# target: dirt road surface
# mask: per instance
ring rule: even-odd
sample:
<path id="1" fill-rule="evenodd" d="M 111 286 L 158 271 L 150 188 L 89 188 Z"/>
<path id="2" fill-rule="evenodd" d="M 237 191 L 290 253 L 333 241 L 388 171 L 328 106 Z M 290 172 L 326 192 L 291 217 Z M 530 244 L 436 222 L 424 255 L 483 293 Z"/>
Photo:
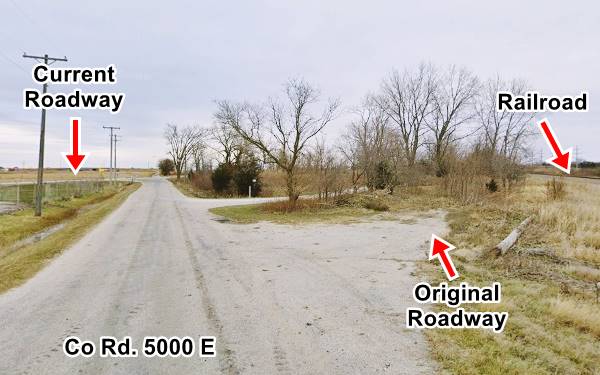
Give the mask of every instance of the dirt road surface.
<path id="1" fill-rule="evenodd" d="M 445 226 L 439 215 L 409 223 L 382 221 L 344 225 L 285 226 L 265 223 L 241 225 L 220 222 L 207 211 L 209 207 L 245 203 L 249 200 L 203 200 L 184 197 L 169 182 L 159 178 L 150 178 L 116 211 L 27 283 L 0 296 L 0 374 L 238 374 L 369 374 L 373 373 L 412 374 L 438 372 L 428 352 L 422 332 L 404 329 L 405 308 L 415 304 L 411 297 L 412 288 L 416 282 L 414 260 L 425 259 L 425 246 L 432 233 L 443 233 Z M 67 358 L 62 351 L 63 340 L 71 335 L 96 342 L 103 335 L 130 336 L 139 350 L 144 336 L 217 336 L 217 358 L 146 358 L 141 355 L 137 358 Z"/>

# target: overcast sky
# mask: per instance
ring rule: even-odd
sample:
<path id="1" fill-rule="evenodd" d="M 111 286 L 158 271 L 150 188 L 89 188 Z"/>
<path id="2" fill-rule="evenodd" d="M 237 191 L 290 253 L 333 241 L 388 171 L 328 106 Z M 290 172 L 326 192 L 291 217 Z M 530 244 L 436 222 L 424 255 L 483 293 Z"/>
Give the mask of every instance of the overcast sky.
<path id="1" fill-rule="evenodd" d="M 32 82 L 31 69 L 35 61 L 21 58 L 23 52 L 69 58 L 69 63 L 56 63 L 64 67 L 116 65 L 118 83 L 114 86 L 84 86 L 85 91 L 119 91 L 127 94 L 122 111 L 115 115 L 99 110 L 48 110 L 46 166 L 64 166 L 59 152 L 68 150 L 68 116 L 82 116 L 83 148 L 93 154 L 87 166 L 108 165 L 108 134 L 101 125 L 120 125 L 123 139 L 119 146 L 119 165 L 146 167 L 165 155 L 166 147 L 162 135 L 166 123 L 211 125 L 215 99 L 259 101 L 280 91 L 283 82 L 292 77 L 303 77 L 320 88 L 324 97 L 339 97 L 346 109 L 355 106 L 366 93 L 377 89 L 382 78 L 393 69 L 411 68 L 423 61 L 442 66 L 453 64 L 465 66 L 484 79 L 499 75 L 504 79 L 523 78 L 535 89 L 546 95 L 576 95 L 585 90 L 589 91 L 590 111 L 582 114 L 555 114 L 548 117 L 564 148 L 578 146 L 582 158 L 600 161 L 600 76 L 600 6 L 598 2 L 533 1 L 453 1 L 427 2 L 322 0 L 284 1 L 130 1 L 1 0 L 0 5 L 0 166 L 35 166 L 37 162 L 40 111 L 22 109 L 22 89 L 40 87 Z M 348 115 L 339 117 L 327 131 L 328 138 L 335 138 L 349 121 Z M 533 149 L 551 155 L 536 133 Z M 49 91 L 72 91 L 72 86 L 55 87 Z"/>

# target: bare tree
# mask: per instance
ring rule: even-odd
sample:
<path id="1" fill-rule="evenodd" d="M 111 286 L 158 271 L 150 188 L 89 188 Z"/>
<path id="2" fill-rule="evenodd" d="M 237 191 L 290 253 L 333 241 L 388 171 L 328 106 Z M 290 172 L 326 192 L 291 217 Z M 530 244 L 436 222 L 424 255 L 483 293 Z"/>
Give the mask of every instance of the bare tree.
<path id="1" fill-rule="evenodd" d="M 206 149 L 207 145 L 204 141 L 202 136 L 199 136 L 192 146 L 191 155 L 192 162 L 194 167 L 194 171 L 197 173 L 205 169 L 207 165 L 206 154 Z"/>
<path id="2" fill-rule="evenodd" d="M 177 180 L 179 180 L 183 171 L 184 170 L 201 135 L 201 130 L 197 127 L 180 127 L 174 124 L 168 124 L 164 134 L 165 137 L 169 146 L 169 150 L 168 153 L 173 161 L 175 168 Z"/>
<path id="3" fill-rule="evenodd" d="M 348 133 L 344 136 L 345 144 L 341 151 L 353 169 L 352 181 L 355 188 L 358 178 L 364 176 L 367 187 L 371 190 L 377 188 L 383 188 L 382 183 L 393 191 L 393 185 L 398 181 L 395 177 L 399 165 L 399 161 L 403 160 L 399 152 L 402 148 L 397 132 L 391 126 L 388 113 L 373 96 L 367 96 L 360 108 L 355 110 L 356 118 L 350 125 Z M 382 171 L 389 176 L 382 180 Z"/>
<path id="4" fill-rule="evenodd" d="M 380 105 L 385 109 L 391 119 L 397 126 L 402 142 L 404 157 L 408 167 L 412 167 L 416 161 L 418 149 L 423 145 L 423 138 L 426 125 L 426 118 L 432 111 L 432 105 L 436 84 L 435 69 L 430 65 L 422 64 L 414 71 L 405 71 L 401 76 L 396 70 L 382 83 L 382 94 L 378 97 Z"/>
<path id="5" fill-rule="evenodd" d="M 505 82 L 498 78 L 497 79 L 488 81 L 477 101 L 477 113 L 482 126 L 485 145 L 492 149 L 498 154 L 512 160 L 516 160 L 523 149 L 524 143 L 532 128 L 531 121 L 534 117 L 536 113 L 526 112 L 498 112 L 496 109 L 496 97 L 498 91 L 509 91 L 516 95 L 524 95 L 527 90 L 527 86 L 525 82 L 520 80 L 513 80 L 509 82 Z"/>
<path id="6" fill-rule="evenodd" d="M 237 133 L 228 123 L 228 121 L 233 121 L 237 123 L 241 122 L 244 113 L 244 109 L 243 105 L 235 104 L 229 109 L 228 114 L 231 118 L 223 118 L 221 113 L 217 112 L 215 116 L 216 125 L 211 130 L 212 139 L 218 144 L 218 147 L 214 150 L 221 155 L 224 163 L 229 164 L 233 164 L 235 160 L 239 158 L 243 150 L 242 141 Z"/>
<path id="7" fill-rule="evenodd" d="M 516 95 L 524 95 L 527 90 L 526 82 L 519 80 L 513 80 L 509 82 L 503 81 L 499 78 L 487 81 L 476 102 L 476 111 L 482 130 L 482 144 L 489 153 L 489 167 L 493 175 L 499 175 L 504 185 L 510 184 L 514 178 L 514 174 L 522 154 L 526 149 L 526 141 L 533 131 L 532 120 L 536 114 L 529 112 L 497 112 L 496 107 L 496 97 L 498 91 L 509 91 Z"/>
<path id="8" fill-rule="evenodd" d="M 439 78 L 432 100 L 432 112 L 427 121 L 427 126 L 431 132 L 432 140 L 431 144 L 432 158 L 436 166 L 438 175 L 444 175 L 447 171 L 448 164 L 446 158 L 449 147 L 454 145 L 461 138 L 467 136 L 468 132 L 459 132 L 460 128 L 475 117 L 473 105 L 473 100 L 478 91 L 478 80 L 474 75 L 464 68 L 459 69 L 451 65 Z"/>
<path id="9" fill-rule="evenodd" d="M 358 191 L 358 187 L 359 182 L 363 176 L 365 171 L 361 164 L 360 155 L 359 156 L 360 151 L 359 146 L 354 140 L 351 134 L 348 134 L 343 136 L 340 143 L 338 147 L 341 154 L 347 166 L 350 170 L 351 174 L 351 184 L 354 194 Z"/>
<path id="10" fill-rule="evenodd" d="M 312 179 L 311 184 L 317 193 L 320 200 L 323 199 L 327 201 L 330 196 L 336 197 L 337 195 L 342 194 L 347 185 L 344 182 L 344 172 L 347 171 L 347 166 L 341 160 L 339 156 L 334 149 L 327 147 L 324 140 L 315 142 L 315 144 L 307 154 L 306 159 L 306 166 L 311 172 Z"/>
<path id="11" fill-rule="evenodd" d="M 300 157 L 308 142 L 323 130 L 326 125 L 333 120 L 339 106 L 339 101 L 330 99 L 326 107 L 320 115 L 316 115 L 310 111 L 310 107 L 319 102 L 319 91 L 302 80 L 289 80 L 285 86 L 286 99 L 283 103 L 272 98 L 267 105 L 248 105 L 234 104 L 227 101 L 217 101 L 218 109 L 215 117 L 218 121 L 222 121 L 234 130 L 245 142 L 254 147 L 270 161 L 275 164 L 286 173 L 286 187 L 290 205 L 294 206 L 299 196 L 296 168 Z M 240 108 L 243 112 L 244 116 L 240 116 Z"/>

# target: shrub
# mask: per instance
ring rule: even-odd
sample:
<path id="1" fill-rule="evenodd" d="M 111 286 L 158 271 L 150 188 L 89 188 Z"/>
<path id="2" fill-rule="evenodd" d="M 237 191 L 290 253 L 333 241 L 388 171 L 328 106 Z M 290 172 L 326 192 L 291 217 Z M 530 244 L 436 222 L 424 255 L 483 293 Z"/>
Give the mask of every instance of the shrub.
<path id="1" fill-rule="evenodd" d="M 489 175 L 486 170 L 487 158 L 485 153 L 478 149 L 476 149 L 461 155 L 457 155 L 448 162 L 448 169 L 442 180 L 442 188 L 446 196 L 454 198 L 463 203 L 472 203 L 480 201 L 486 192 L 486 181 L 489 181 Z"/>
<path id="2" fill-rule="evenodd" d="M 265 203 L 262 207 L 262 211 L 270 213 L 287 213 L 295 211 L 318 211 L 322 209 L 328 209 L 334 207 L 328 203 L 324 202 L 317 199 L 300 199 L 295 202 L 292 206 L 289 201 L 283 200 Z"/>
<path id="3" fill-rule="evenodd" d="M 226 163 L 221 163 L 213 172 L 211 177 L 213 189 L 214 189 L 216 193 L 221 194 L 229 192 L 230 187 L 233 175 L 233 165 Z"/>
<path id="4" fill-rule="evenodd" d="M 370 209 L 376 211 L 381 211 L 381 212 L 389 210 L 389 206 L 383 202 L 375 199 L 369 199 L 371 200 L 367 200 L 364 204 L 364 208 Z"/>
<path id="5" fill-rule="evenodd" d="M 211 176 L 211 171 L 207 170 L 202 170 L 198 172 L 191 172 L 189 178 L 192 185 L 196 190 L 203 191 L 209 191 L 213 189 L 212 181 Z"/>
<path id="6" fill-rule="evenodd" d="M 377 163 L 375 177 L 373 183 L 375 189 L 384 189 L 392 185 L 392 182 L 394 175 L 393 171 L 390 165 L 385 161 Z"/>
<path id="7" fill-rule="evenodd" d="M 174 170 L 175 168 L 173 161 L 170 159 L 166 158 L 159 161 L 158 166 L 161 175 L 166 176 L 170 175 Z"/>
<path id="8" fill-rule="evenodd" d="M 566 193 L 565 186 L 564 182 L 553 177 L 552 180 L 546 182 L 546 194 L 549 200 L 559 200 L 563 198 Z"/>
<path id="9" fill-rule="evenodd" d="M 349 207 L 353 205 L 352 196 L 347 194 L 343 194 L 343 195 L 336 196 L 334 199 L 333 204 L 338 207 Z"/>
<path id="10" fill-rule="evenodd" d="M 239 195 L 244 195 L 248 193 L 248 187 L 252 185 L 252 196 L 258 196 L 262 186 L 260 176 L 261 169 L 256 159 L 250 155 L 240 160 L 234 169 L 232 178 Z"/>
<path id="11" fill-rule="evenodd" d="M 489 182 L 485 184 L 486 188 L 492 193 L 497 192 L 498 190 L 498 186 L 495 180 L 495 179 L 492 178 Z"/>

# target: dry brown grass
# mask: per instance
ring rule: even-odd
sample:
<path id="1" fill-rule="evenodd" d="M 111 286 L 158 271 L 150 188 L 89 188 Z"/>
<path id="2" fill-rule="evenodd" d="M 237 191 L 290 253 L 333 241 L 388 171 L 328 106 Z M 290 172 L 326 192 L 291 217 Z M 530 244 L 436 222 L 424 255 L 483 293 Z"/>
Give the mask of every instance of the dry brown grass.
<path id="1" fill-rule="evenodd" d="M 548 243 L 556 248 L 562 256 L 575 258 L 600 264 L 600 184 L 575 181 L 566 179 L 565 183 L 566 195 L 564 199 L 556 201 L 546 202 L 539 207 L 539 224 L 550 239 Z"/>
<path id="2" fill-rule="evenodd" d="M 316 212 L 321 210 L 334 208 L 336 206 L 329 203 L 323 202 L 316 199 L 298 199 L 294 205 L 292 205 L 286 200 L 282 200 L 261 204 L 260 207 L 261 210 L 266 213 L 289 213 L 295 211 Z"/>
<path id="3" fill-rule="evenodd" d="M 600 315 L 598 314 L 599 306 L 591 304 L 585 301 L 575 301 L 571 299 L 557 298 L 553 300 L 552 299 L 550 313 L 558 320 L 563 323 L 571 324 L 579 329 L 593 334 L 600 338 Z"/>
<path id="4" fill-rule="evenodd" d="M 269 197 L 278 196 L 286 196 L 285 183 L 285 177 L 284 173 L 277 169 L 266 169 L 261 174 L 262 188 L 261 192 L 261 196 Z"/>
<path id="5" fill-rule="evenodd" d="M 596 283 L 600 282 L 600 269 L 589 266 L 583 265 L 570 265 L 566 267 L 565 272 L 566 272 L 576 278 L 590 283 Z"/>
<path id="6" fill-rule="evenodd" d="M 476 330 L 437 330 L 427 331 L 434 353 L 445 369 L 458 374 L 504 374 L 508 373 L 547 374 L 600 374 L 600 351 L 598 306 L 595 302 L 595 285 L 600 279 L 600 249 L 595 241 L 600 227 L 600 185 L 591 180 L 564 179 L 565 196 L 558 200 L 548 200 L 546 182 L 548 177 L 534 176 L 516 190 L 490 195 L 477 204 L 459 206 L 449 210 L 450 241 L 459 248 L 454 256 L 462 280 L 478 286 L 497 281 L 503 285 L 503 303 L 491 308 L 509 312 L 508 324 L 503 334 L 490 334 Z M 481 255 L 510 232 L 523 218 L 533 214 L 535 219 L 513 250 L 503 257 L 495 258 Z M 424 262 L 424 268 L 435 282 L 443 281 L 437 266 Z M 526 252 L 530 247 L 548 251 L 548 256 L 532 256 Z M 480 256 L 471 257 L 462 256 L 473 249 Z M 489 305 L 470 306 L 470 308 L 490 310 Z"/>
<path id="7" fill-rule="evenodd" d="M 97 179 L 105 179 L 109 178 L 109 169 L 98 169 L 97 171 L 87 170 L 82 170 L 76 176 L 69 169 L 44 169 L 44 181 L 51 181 Z M 37 169 L 22 169 L 24 170 L 0 172 L 0 182 L 28 182 L 35 181 L 37 177 Z M 124 169 L 119 169 L 119 178 L 129 178 L 133 177 L 138 178 L 151 176 L 157 172 L 153 169 Z"/>
<path id="8" fill-rule="evenodd" d="M 220 197 L 211 189 L 210 190 L 200 189 L 193 185 L 188 179 L 183 177 L 178 181 L 177 181 L 175 177 L 169 177 L 168 180 L 183 194 L 190 197 L 199 198 L 216 198 Z"/>
<path id="9" fill-rule="evenodd" d="M 579 177 L 600 178 L 600 167 L 588 168 L 584 168 L 576 167 L 574 164 L 572 167 L 570 176 Z M 538 166 L 540 165 L 528 168 L 528 172 L 538 174 L 553 176 L 563 176 L 562 172 L 551 166 Z"/>
<path id="10" fill-rule="evenodd" d="M 560 200 L 564 198 L 566 192 L 565 189 L 565 184 L 563 180 L 555 178 L 553 178 L 546 182 L 546 194 L 549 200 Z"/>
<path id="11" fill-rule="evenodd" d="M 544 247 L 565 258 L 572 258 L 600 264 L 600 184 L 593 180 L 585 180 L 568 178 L 564 179 L 564 195 L 562 199 L 548 200 L 546 183 L 549 178 L 542 176 L 532 176 L 522 185 L 511 191 L 490 195 L 477 204 L 463 205 L 458 209 L 450 211 L 450 222 L 454 238 L 459 242 L 459 246 L 473 246 L 481 248 L 494 245 L 510 232 L 517 224 L 527 216 L 534 215 L 535 219 L 519 242 L 524 247 Z"/>
<path id="12" fill-rule="evenodd" d="M 0 224 L 8 224 L 17 233 L 11 237 L 12 242 L 5 242 L 0 249 L 0 293 L 19 285 L 34 275 L 52 259 L 84 235 L 88 230 L 116 208 L 133 192 L 139 187 L 139 183 L 125 186 L 119 190 L 107 191 L 96 193 L 84 198 L 73 199 L 65 208 L 57 207 L 51 208 L 47 214 L 54 215 L 55 221 L 48 222 L 41 218 L 34 217 L 31 209 L 24 210 L 24 214 L 14 215 L 0 215 Z M 64 227 L 40 241 L 31 244 L 19 245 L 17 249 L 9 248 L 11 244 L 22 238 L 22 234 L 30 234 L 44 228 L 39 224 L 47 225 L 60 223 L 64 223 Z M 63 213 L 69 213 L 62 217 Z"/>
<path id="13" fill-rule="evenodd" d="M 390 208 L 382 198 L 368 194 L 358 194 L 356 195 L 342 195 L 328 201 L 321 200 L 314 198 L 301 198 L 292 206 L 286 199 L 260 204 L 221 207 L 212 209 L 210 211 L 237 223 L 248 223 L 262 221 L 268 221 L 286 224 L 321 222 L 353 222 L 358 221 L 362 218 L 386 211 Z"/>

